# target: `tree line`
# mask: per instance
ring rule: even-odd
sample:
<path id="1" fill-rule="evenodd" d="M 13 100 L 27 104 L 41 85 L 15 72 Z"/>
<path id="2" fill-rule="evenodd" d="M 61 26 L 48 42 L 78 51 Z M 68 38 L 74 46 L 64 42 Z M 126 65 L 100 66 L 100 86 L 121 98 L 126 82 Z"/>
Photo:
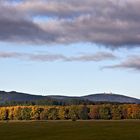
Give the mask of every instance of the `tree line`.
<path id="1" fill-rule="evenodd" d="M 54 99 L 47 97 L 46 99 L 40 100 L 42 99 L 37 100 L 25 101 L 8 101 L 2 102 L 1 101 L 0 106 L 19 106 L 17 105 L 22 106 L 32 106 L 36 105 L 41 106 L 63 106 L 76 105 L 89 104 L 87 105 L 98 104 L 102 104 L 106 102 L 100 102 L 96 103 L 88 100 L 76 99 L 77 98 L 71 99 L 63 99 L 65 100 Z"/>
<path id="2" fill-rule="evenodd" d="M 0 120 L 79 120 L 77 119 L 83 120 L 96 119 L 96 120 L 100 119 L 109 120 L 114 119 L 112 120 L 129 119 L 140 119 L 140 105 L 132 104 L 115 105 L 109 104 L 103 104 L 99 105 L 81 105 L 61 106 L 18 106 L 4 107 L 0 107 Z"/>

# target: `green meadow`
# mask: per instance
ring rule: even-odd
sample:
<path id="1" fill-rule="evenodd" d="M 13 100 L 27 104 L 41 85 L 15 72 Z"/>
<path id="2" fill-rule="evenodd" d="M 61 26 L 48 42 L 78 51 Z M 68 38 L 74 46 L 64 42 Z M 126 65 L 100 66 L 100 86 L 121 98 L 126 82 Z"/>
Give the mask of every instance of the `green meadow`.
<path id="1" fill-rule="evenodd" d="M 0 125 L 0 140 L 140 140 L 140 121 L 136 120 L 130 121 L 126 120 L 128 121 L 78 121 L 74 122 L 70 121 L 41 121 L 35 122 L 37 121 L 27 122 L 29 121 L 21 122 L 23 121 L 17 122 L 1 122 Z"/>

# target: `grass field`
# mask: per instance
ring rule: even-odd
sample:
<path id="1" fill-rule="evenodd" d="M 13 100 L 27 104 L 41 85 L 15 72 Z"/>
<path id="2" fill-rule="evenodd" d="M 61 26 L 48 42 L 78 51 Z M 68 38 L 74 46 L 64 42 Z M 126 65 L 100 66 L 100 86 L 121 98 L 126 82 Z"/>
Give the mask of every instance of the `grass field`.
<path id="1" fill-rule="evenodd" d="M 79 121 L 75 122 L 69 121 L 59 121 L 29 122 L 11 122 L 5 123 L 7 122 L 1 122 L 0 125 L 0 140 L 140 140 L 140 121 L 134 120 L 136 121 Z"/>

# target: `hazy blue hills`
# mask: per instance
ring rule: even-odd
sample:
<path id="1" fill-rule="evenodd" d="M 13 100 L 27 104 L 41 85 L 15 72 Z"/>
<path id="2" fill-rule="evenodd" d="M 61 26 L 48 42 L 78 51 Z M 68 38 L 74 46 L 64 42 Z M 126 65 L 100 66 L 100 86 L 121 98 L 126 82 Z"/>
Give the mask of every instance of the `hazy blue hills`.
<path id="1" fill-rule="evenodd" d="M 138 99 L 131 97 L 126 96 L 117 94 L 112 94 L 103 93 L 99 94 L 94 94 L 85 96 L 82 98 L 89 100 L 89 101 L 98 102 L 111 102 L 126 103 L 140 103 L 140 99 Z"/>
<path id="2" fill-rule="evenodd" d="M 23 93 L 16 92 L 14 91 L 10 92 L 0 91 L 0 103 L 2 103 L 14 101 L 34 101 L 43 100 L 41 101 L 46 100 L 50 100 L 50 99 L 58 101 L 63 101 L 67 102 L 71 100 L 77 100 L 94 102 L 103 102 L 120 103 L 135 103 L 140 104 L 140 99 L 138 99 L 122 95 L 116 94 L 111 94 L 103 93 L 95 94 L 84 96 L 78 97 L 62 96 L 56 95 L 58 96 L 53 95 L 48 96 L 34 95 Z"/>
<path id="3" fill-rule="evenodd" d="M 21 93 L 13 91 L 10 92 L 0 91 L 0 103 L 2 103 L 10 101 L 31 101 L 44 99 L 44 96 L 37 95 L 33 95 L 24 93 Z"/>

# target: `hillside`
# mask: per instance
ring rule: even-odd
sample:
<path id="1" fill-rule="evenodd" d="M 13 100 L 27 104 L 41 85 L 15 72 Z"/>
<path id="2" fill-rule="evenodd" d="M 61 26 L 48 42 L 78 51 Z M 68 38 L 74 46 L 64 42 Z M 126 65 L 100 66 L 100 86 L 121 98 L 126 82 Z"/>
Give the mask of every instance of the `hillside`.
<path id="1" fill-rule="evenodd" d="M 0 91 L 0 103 L 2 103 L 10 101 L 30 101 L 44 99 L 44 96 L 36 95 L 32 95 L 24 93 L 20 93 L 15 91 L 8 92 L 2 91 Z"/>
<path id="2" fill-rule="evenodd" d="M 140 99 L 138 99 L 122 95 L 116 94 L 107 94 L 105 93 L 95 94 L 84 96 L 78 97 L 62 96 L 53 96 L 55 95 L 49 96 L 33 95 L 29 94 L 21 93 L 13 91 L 11 92 L 0 91 L 0 102 L 1 104 L 7 102 L 16 101 L 20 102 L 31 101 L 46 101 L 53 100 L 53 102 L 62 102 L 66 104 L 72 101 L 76 101 L 75 102 L 78 101 L 78 103 L 83 102 L 94 102 L 92 103 L 99 102 L 103 102 L 120 103 L 133 103 L 140 104 Z M 72 104 L 73 102 L 71 103 Z"/>
<path id="3" fill-rule="evenodd" d="M 140 103 L 140 99 L 138 99 L 122 95 L 116 94 L 110 94 L 103 93 L 99 94 L 94 94 L 82 97 L 85 99 L 90 100 L 88 101 L 99 102 L 111 102 L 126 103 L 138 103 L 139 104 Z"/>

